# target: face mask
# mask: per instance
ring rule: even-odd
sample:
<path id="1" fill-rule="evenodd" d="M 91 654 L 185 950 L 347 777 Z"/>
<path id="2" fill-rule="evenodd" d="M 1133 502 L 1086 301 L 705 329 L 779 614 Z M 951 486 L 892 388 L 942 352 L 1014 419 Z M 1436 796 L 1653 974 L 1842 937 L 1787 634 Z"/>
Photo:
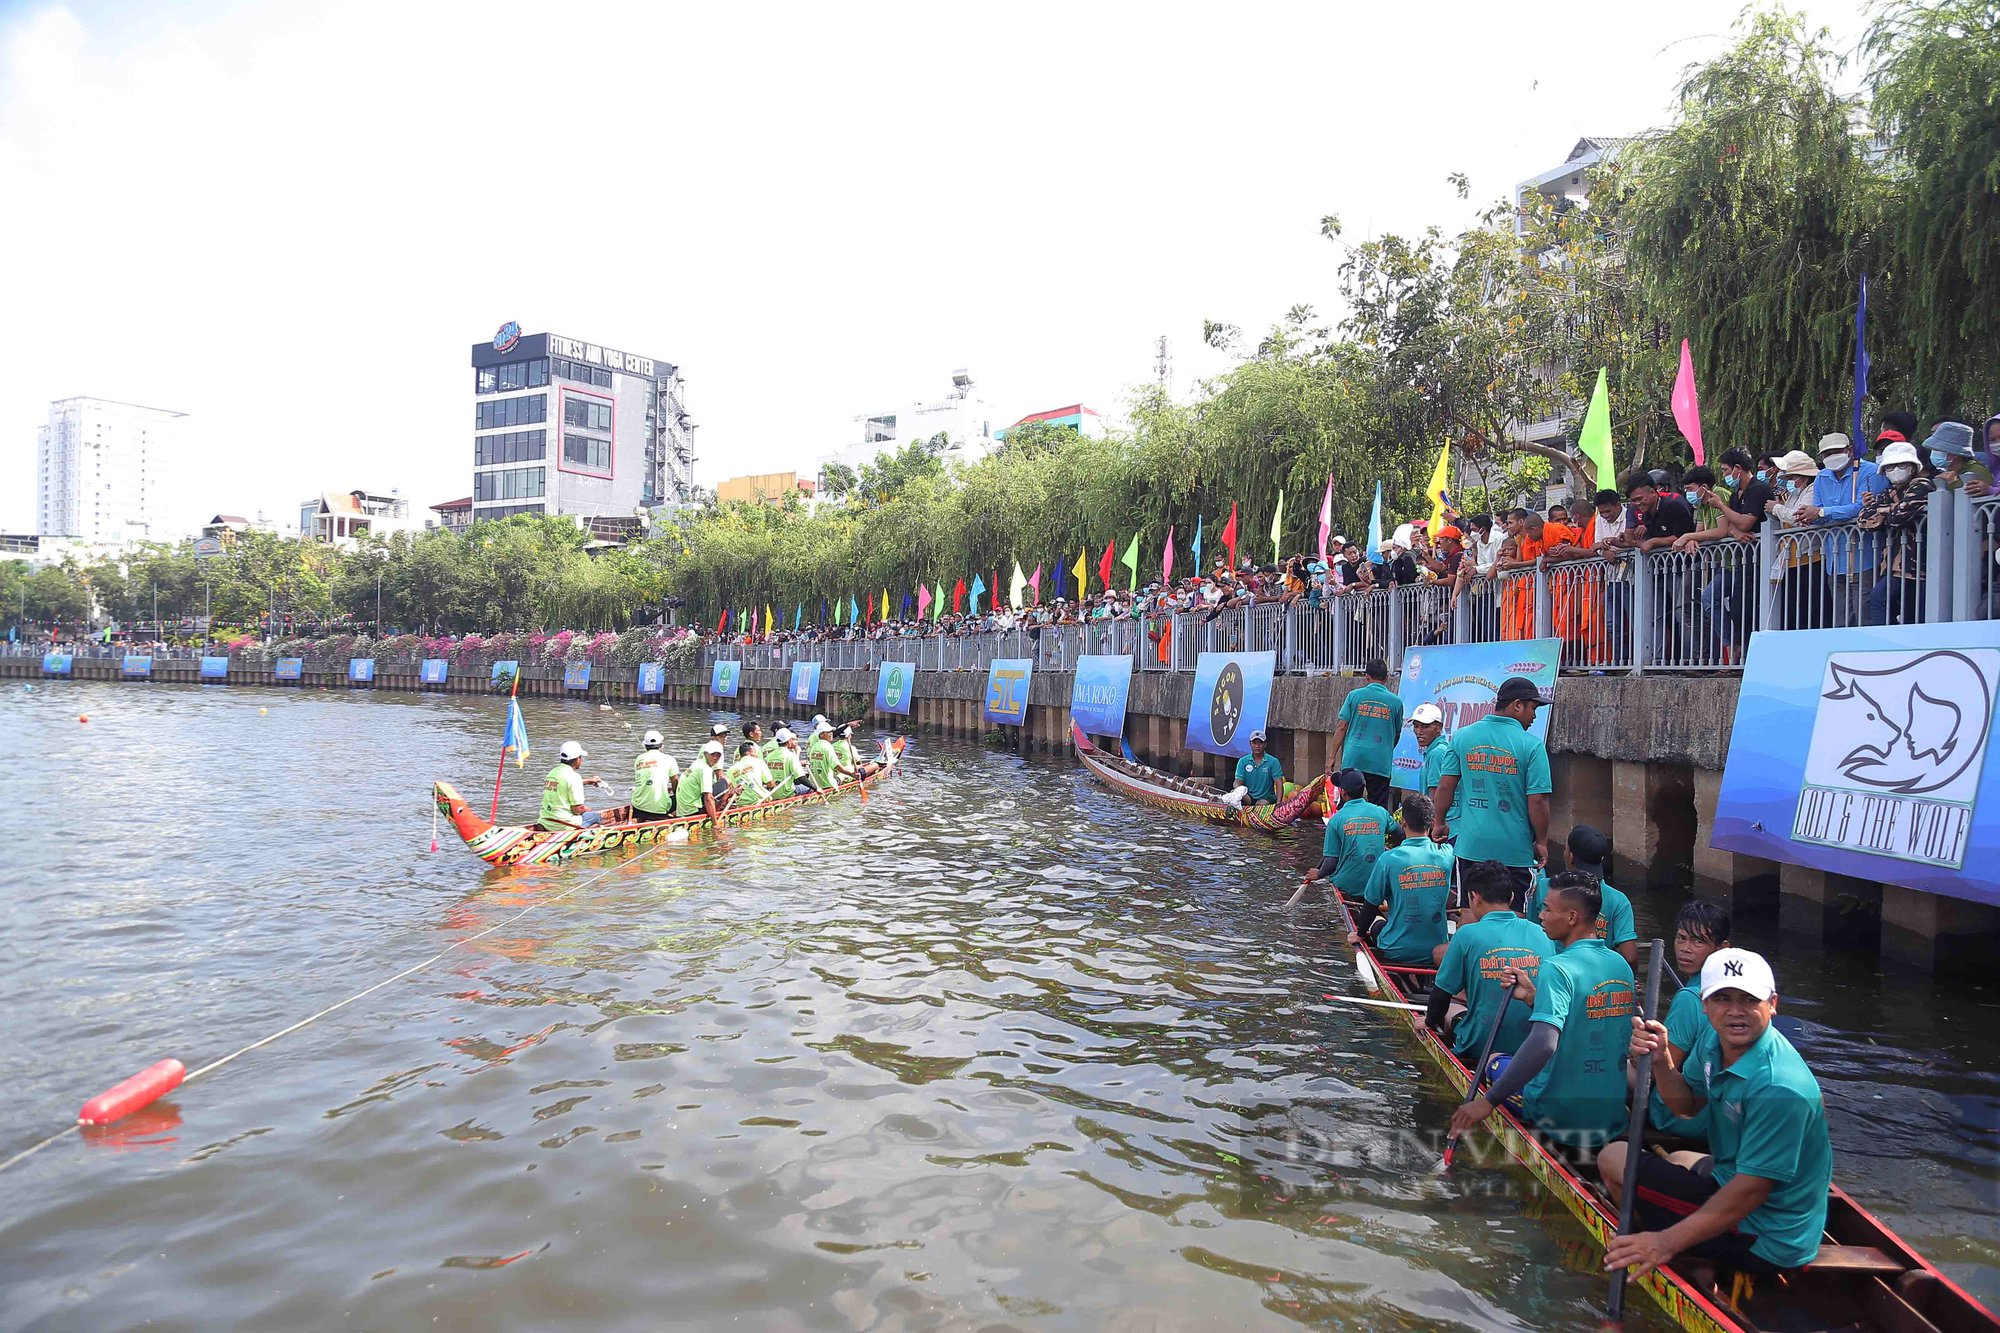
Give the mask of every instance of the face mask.
<path id="1" fill-rule="evenodd" d="M 1782 485 L 1786 492 L 1792 494 L 1796 494 L 1800 488 L 1800 484 L 1796 478 L 1787 477 L 1782 480 Z"/>
<path id="2" fill-rule="evenodd" d="M 1917 469 L 1914 464 L 1898 464 L 1885 469 L 1889 481 L 1894 485 L 1902 485 L 1907 483 L 1916 475 Z"/>
<path id="3" fill-rule="evenodd" d="M 1769 484 L 1772 479 L 1768 470 L 1764 469 L 1759 469 L 1755 475 L 1757 481 Z"/>
<path id="4" fill-rule="evenodd" d="M 1821 455 L 1821 464 L 1827 470 L 1838 473 L 1844 470 L 1848 465 L 1850 458 L 1848 453 L 1835 451 Z"/>
<path id="5" fill-rule="evenodd" d="M 1684 499 L 1691 508 L 1698 508 L 1701 503 L 1700 497 L 1697 491 L 1691 489 L 1684 492 Z"/>
<path id="6" fill-rule="evenodd" d="M 1939 450 L 1931 450 L 1929 455 L 1933 466 L 1941 470 L 1949 464 L 1953 456 Z"/>

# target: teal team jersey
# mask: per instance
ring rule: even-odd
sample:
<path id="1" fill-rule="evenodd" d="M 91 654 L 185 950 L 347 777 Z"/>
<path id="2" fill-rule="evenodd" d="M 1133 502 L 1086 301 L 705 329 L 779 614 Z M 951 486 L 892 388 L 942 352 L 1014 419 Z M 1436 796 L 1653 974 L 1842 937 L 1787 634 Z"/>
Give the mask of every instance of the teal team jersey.
<path id="1" fill-rule="evenodd" d="M 1248 798 L 1252 803 L 1266 804 L 1275 802 L 1284 782 L 1283 767 L 1275 757 L 1267 752 L 1261 760 L 1253 760 L 1248 754 L 1238 759 L 1235 769 L 1235 783 L 1248 788 Z"/>
<path id="2" fill-rule="evenodd" d="M 1600 880 L 1599 887 L 1602 900 L 1600 914 L 1596 924 L 1597 937 L 1611 947 L 1637 939 L 1634 913 L 1629 897 L 1606 881 Z M 1535 886 L 1528 904 L 1528 919 L 1537 920 L 1549 889 L 1550 878 L 1545 870 L 1537 874 Z"/>
<path id="3" fill-rule="evenodd" d="M 1432 965 L 1435 949 L 1447 940 L 1445 913 L 1452 883 L 1453 852 L 1424 837 L 1412 837 L 1378 856 L 1361 896 L 1382 911 L 1385 918 L 1375 948 L 1392 965 L 1426 967 Z"/>
<path id="4" fill-rule="evenodd" d="M 1512 718 L 1495 712 L 1455 732 L 1450 752 L 1441 760 L 1440 776 L 1455 775 L 1459 780 L 1454 804 L 1458 814 L 1452 828 L 1459 856 L 1468 860 L 1491 860 L 1522 869 L 1534 863 L 1532 829 L 1527 810 L 1527 796 L 1548 794 L 1553 789 L 1546 746 Z"/>
<path id="5" fill-rule="evenodd" d="M 1375 862 L 1383 852 L 1389 815 L 1383 808 L 1361 799 L 1346 802 L 1328 818 L 1323 839 L 1323 857 L 1336 859 L 1336 865 L 1330 879 L 1343 895 L 1358 896 L 1366 886 Z"/>
<path id="6" fill-rule="evenodd" d="M 1451 753 L 1451 742 L 1441 734 L 1423 753 L 1423 761 L 1419 780 L 1424 794 L 1428 796 L 1434 793 L 1439 779 L 1443 774 L 1446 756 Z M 1456 795 L 1450 809 L 1445 814 L 1446 828 L 1454 830 L 1463 802 L 1462 791 Z"/>
<path id="7" fill-rule="evenodd" d="M 1528 1118 L 1546 1134 L 1577 1147 L 1595 1147 L 1617 1136 L 1627 1125 L 1625 1063 L 1636 1008 L 1633 971 L 1622 957 L 1594 938 L 1585 938 L 1542 962 L 1531 1022 L 1555 1026 L 1560 1034 L 1556 1054 L 1524 1089 L 1523 1102 Z"/>
<path id="8" fill-rule="evenodd" d="M 1464 995 L 1467 1008 L 1458 1025 L 1453 1044 L 1454 1053 L 1469 1067 L 1478 1057 L 1502 994 L 1500 975 L 1512 967 L 1538 978 L 1541 962 L 1556 953 L 1556 946 L 1539 925 L 1508 910 L 1494 910 L 1463 926 L 1452 936 L 1437 973 L 1436 984 L 1447 992 Z M 1512 1055 L 1528 1035 L 1532 1008 L 1517 1001 L 1509 1005 L 1493 1050 Z"/>
<path id="9" fill-rule="evenodd" d="M 1401 699 L 1384 685 L 1372 681 L 1346 695 L 1337 717 L 1348 725 L 1339 762 L 1342 767 L 1384 776 L 1392 772 L 1392 754 L 1403 724 L 1404 709 Z"/>
<path id="10" fill-rule="evenodd" d="M 1664 1019 L 1670 1043 L 1685 1053 L 1692 1053 L 1704 1033 L 1711 1028 L 1699 997 L 1699 981 L 1688 982 L 1673 998 Z M 1650 1094 L 1649 1121 L 1655 1129 L 1691 1138 L 1704 1138 L 1705 1126 L 1700 1118 L 1685 1120 L 1675 1115 L 1667 1105 L 1655 1084 Z"/>
<path id="11" fill-rule="evenodd" d="M 1792 1268 L 1810 1262 L 1817 1253 L 1826 1218 L 1833 1163 L 1820 1086 L 1809 1068 L 1790 1042 L 1773 1026 L 1727 1069 L 1722 1064 L 1719 1038 L 1711 1026 L 1684 1060 L 1683 1074 L 1694 1096 L 1707 1102 L 1703 1115 L 1714 1160 L 1713 1178 L 1719 1187 L 1740 1174 L 1775 1182 L 1763 1204 L 1738 1225 L 1753 1238 L 1752 1253 L 1779 1267 Z"/>

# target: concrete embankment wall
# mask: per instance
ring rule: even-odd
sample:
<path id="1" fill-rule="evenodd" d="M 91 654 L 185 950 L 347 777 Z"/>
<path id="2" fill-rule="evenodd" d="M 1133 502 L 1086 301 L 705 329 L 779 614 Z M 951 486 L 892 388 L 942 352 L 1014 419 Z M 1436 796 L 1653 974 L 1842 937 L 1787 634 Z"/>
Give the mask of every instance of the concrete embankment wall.
<path id="1" fill-rule="evenodd" d="M 1614 843 L 1613 882 L 1712 897 L 1743 917 L 1776 917 L 1786 934 L 1879 951 L 1886 958 L 1928 970 L 1981 977 L 2000 942 L 2000 910 L 1902 888 L 1714 850 L 1708 846 L 1739 686 L 1735 677 L 1573 676 L 1559 680 L 1549 736 L 1555 787 L 1551 831 L 1557 840 L 1576 822 L 1608 830 Z M 828 669 L 821 673 L 821 710 L 841 719 L 865 717 L 880 727 L 978 738 L 1027 752 L 1068 753 L 1069 673 L 1035 672 L 1025 725 L 1002 728 L 980 720 L 986 676 L 976 671 L 920 673 L 909 718 L 872 713 L 876 669 Z M 1192 675 L 1139 673 L 1130 683 L 1127 736 L 1139 758 L 1162 769 L 1226 784 L 1233 762 L 1183 749 Z M 1358 678 L 1281 676 L 1274 683 L 1268 723 L 1269 747 L 1296 780 L 1324 770 L 1339 706 Z M 787 702 L 787 671 L 746 669 L 734 701 L 711 696 L 707 670 L 670 672 L 661 704 L 787 719 L 802 711 Z M 379 663 L 373 686 L 349 685 L 343 668 L 306 668 L 303 681 L 279 683 L 269 664 L 235 663 L 231 684 L 490 694 L 484 671 L 453 677 L 445 687 L 421 684 L 415 667 Z M 639 702 L 634 671 L 600 667 L 587 695 L 600 702 Z M 519 687 L 524 696 L 580 696 L 564 687 L 558 671 L 529 669 Z M 156 661 L 157 684 L 200 684 L 198 663 Z M 118 680 L 117 659 L 77 659 L 75 679 Z M 35 679 L 42 675 L 37 658 L 0 658 L 0 678 Z"/>

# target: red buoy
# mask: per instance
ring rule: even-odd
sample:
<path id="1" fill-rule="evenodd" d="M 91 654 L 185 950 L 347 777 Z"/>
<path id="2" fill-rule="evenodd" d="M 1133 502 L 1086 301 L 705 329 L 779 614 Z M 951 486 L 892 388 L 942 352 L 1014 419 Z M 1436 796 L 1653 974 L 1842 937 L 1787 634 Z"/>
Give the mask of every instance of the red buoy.
<path id="1" fill-rule="evenodd" d="M 179 1060 L 169 1058 L 154 1064 L 87 1101 L 79 1112 L 78 1123 L 85 1126 L 109 1124 L 143 1108 L 180 1085 L 187 1072 Z"/>

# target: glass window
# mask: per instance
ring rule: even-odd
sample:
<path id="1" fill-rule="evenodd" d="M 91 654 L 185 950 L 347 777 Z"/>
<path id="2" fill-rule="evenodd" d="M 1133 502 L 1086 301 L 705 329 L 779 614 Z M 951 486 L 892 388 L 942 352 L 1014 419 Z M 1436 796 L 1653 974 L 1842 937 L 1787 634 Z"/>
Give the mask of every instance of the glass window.
<path id="1" fill-rule="evenodd" d="M 564 437 L 564 460 L 574 467 L 599 472 L 609 472 L 611 468 L 611 441 L 567 433 Z"/>
<path id="2" fill-rule="evenodd" d="M 495 392 L 496 372 L 495 367 L 479 368 L 476 373 L 476 393 L 483 394 Z"/>
<path id="3" fill-rule="evenodd" d="M 575 398 L 566 398 L 564 404 L 564 419 L 566 425 L 609 432 L 612 425 L 612 405 L 587 399 Z"/>

